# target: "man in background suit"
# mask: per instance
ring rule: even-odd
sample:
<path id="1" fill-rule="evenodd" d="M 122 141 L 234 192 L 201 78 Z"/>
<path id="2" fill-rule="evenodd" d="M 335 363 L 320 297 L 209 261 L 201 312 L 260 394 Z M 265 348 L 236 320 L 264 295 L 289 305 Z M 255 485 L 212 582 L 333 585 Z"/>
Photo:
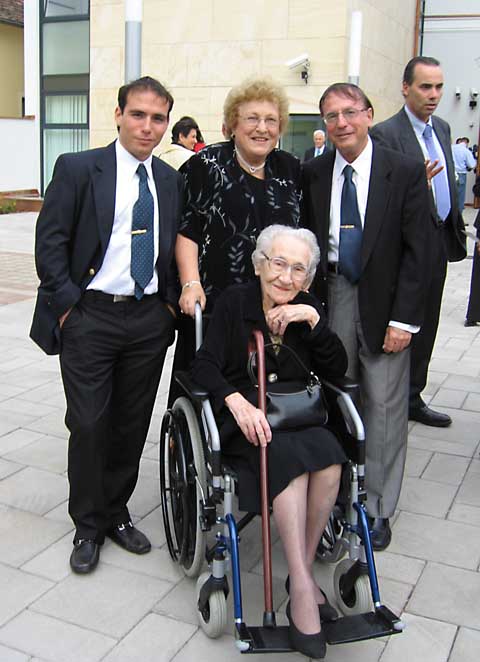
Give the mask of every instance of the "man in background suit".
<path id="1" fill-rule="evenodd" d="M 367 509 L 371 520 L 373 545 L 376 550 L 386 549 L 391 539 L 389 520 L 397 505 L 403 477 L 408 431 L 408 386 L 411 337 L 422 325 L 425 294 L 426 214 L 428 210 L 428 192 L 423 165 L 372 143 L 368 133 L 373 117 L 372 103 L 358 86 L 339 82 L 327 88 L 320 101 L 320 111 L 326 123 L 328 135 L 336 150 L 304 165 L 304 222 L 317 236 L 321 253 L 320 265 L 313 288 L 328 309 L 329 324 L 345 345 L 349 360 L 348 376 L 359 382 L 361 406 L 366 430 L 366 471 Z"/>
<path id="2" fill-rule="evenodd" d="M 318 129 L 313 132 L 313 136 L 314 146 L 306 150 L 304 156 L 304 162 L 308 161 L 318 156 L 321 156 L 325 151 L 329 151 L 325 144 L 325 133 L 322 129 Z"/>
<path id="3" fill-rule="evenodd" d="M 181 175 L 152 155 L 168 126 L 173 97 L 158 81 L 146 76 L 120 88 L 115 115 L 119 138 L 107 147 L 59 156 L 37 223 L 35 256 L 40 283 L 30 337 L 48 354 L 60 353 L 60 363 L 67 404 L 66 424 L 70 432 L 68 455 L 69 511 L 76 528 L 70 564 L 75 573 L 88 573 L 96 567 L 105 535 L 130 552 L 141 554 L 151 550 L 147 537 L 132 525 L 127 503 L 136 485 L 139 466 L 167 348 L 174 339 L 174 308 L 177 297 L 172 261 L 183 190 Z"/>
<path id="4" fill-rule="evenodd" d="M 376 125 L 371 131 L 372 138 L 381 144 L 411 157 L 422 163 L 428 161 L 432 167 L 438 161 L 436 175 L 430 181 L 431 185 L 430 206 L 428 214 L 430 229 L 428 242 L 431 248 L 429 281 L 424 323 L 420 332 L 415 338 L 412 347 L 409 405 L 409 418 L 429 426 L 446 427 L 452 423 L 450 416 L 433 410 L 425 404 L 421 395 L 427 383 L 428 370 L 437 331 L 448 261 L 460 261 L 466 257 L 466 241 L 462 216 L 458 208 L 454 166 L 452 157 L 450 127 L 443 119 L 433 115 L 440 101 L 443 90 L 443 74 L 438 60 L 428 57 L 414 57 L 407 65 L 404 72 L 402 89 L 406 104 L 398 113 L 387 120 Z"/>

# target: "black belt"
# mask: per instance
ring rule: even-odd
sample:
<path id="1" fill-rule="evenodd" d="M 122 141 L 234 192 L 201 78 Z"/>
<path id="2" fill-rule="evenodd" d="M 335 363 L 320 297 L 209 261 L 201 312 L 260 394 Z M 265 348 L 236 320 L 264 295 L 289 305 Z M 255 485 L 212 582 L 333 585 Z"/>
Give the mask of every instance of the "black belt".
<path id="1" fill-rule="evenodd" d="M 339 263 L 337 262 L 329 262 L 327 268 L 328 268 L 328 272 L 332 273 L 339 274 Z"/>
<path id="2" fill-rule="evenodd" d="M 128 302 L 137 301 L 139 302 L 149 298 L 151 296 L 155 296 L 156 294 L 149 295 L 145 295 L 138 301 L 134 295 L 127 295 L 113 294 L 105 293 L 101 291 L 91 289 L 85 291 L 84 296 L 92 299 L 98 301 L 103 301 L 113 303 Z"/>

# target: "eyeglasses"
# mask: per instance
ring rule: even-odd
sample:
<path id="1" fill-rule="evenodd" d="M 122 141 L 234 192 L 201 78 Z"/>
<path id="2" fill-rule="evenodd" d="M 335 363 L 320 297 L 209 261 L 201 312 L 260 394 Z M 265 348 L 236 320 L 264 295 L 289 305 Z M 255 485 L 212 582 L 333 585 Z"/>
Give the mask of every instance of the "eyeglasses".
<path id="1" fill-rule="evenodd" d="M 239 116 L 248 127 L 252 128 L 256 127 L 263 121 L 268 129 L 276 129 L 279 125 L 279 119 L 274 117 L 260 117 L 256 115 L 252 115 L 244 116 L 241 115 Z"/>
<path id="2" fill-rule="evenodd" d="M 362 112 L 368 111 L 370 109 L 366 108 L 359 109 L 353 108 L 348 108 L 342 111 L 328 113 L 322 117 L 326 124 L 331 126 L 337 124 L 340 115 L 342 115 L 345 121 L 349 123 L 355 120 L 359 115 Z"/>
<path id="3" fill-rule="evenodd" d="M 278 275 L 286 273 L 290 271 L 292 280 L 299 281 L 303 281 L 307 276 L 309 269 L 305 265 L 298 263 L 291 265 L 284 259 L 280 257 L 270 257 L 263 252 L 262 253 L 263 257 L 266 259 L 271 270 L 274 275 Z"/>

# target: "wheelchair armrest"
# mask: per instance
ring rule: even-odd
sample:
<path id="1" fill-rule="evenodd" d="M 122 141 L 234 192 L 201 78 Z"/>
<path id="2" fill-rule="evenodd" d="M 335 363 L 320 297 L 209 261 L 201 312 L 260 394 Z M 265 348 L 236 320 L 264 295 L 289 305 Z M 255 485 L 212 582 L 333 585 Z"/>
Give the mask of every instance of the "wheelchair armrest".
<path id="1" fill-rule="evenodd" d="M 343 392 L 347 393 L 351 395 L 357 391 L 359 387 L 358 383 L 348 377 L 336 378 L 335 381 L 321 380 L 322 384 L 327 388 L 336 392 Z"/>
<path id="2" fill-rule="evenodd" d="M 188 395 L 193 399 L 203 399 L 208 398 L 209 393 L 204 388 L 200 386 L 192 380 L 188 372 L 184 371 L 176 371 L 174 375 L 175 380 Z"/>

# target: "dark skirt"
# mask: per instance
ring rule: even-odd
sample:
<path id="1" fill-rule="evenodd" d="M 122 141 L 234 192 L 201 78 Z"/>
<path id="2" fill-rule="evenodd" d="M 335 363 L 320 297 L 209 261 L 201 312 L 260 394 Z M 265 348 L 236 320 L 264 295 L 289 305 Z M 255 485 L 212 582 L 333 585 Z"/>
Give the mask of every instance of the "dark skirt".
<path id="1" fill-rule="evenodd" d="M 267 448 L 269 481 L 269 495 L 270 503 L 297 477 L 304 474 L 321 470 L 333 465 L 346 463 L 347 458 L 336 437 L 332 431 L 322 426 L 291 431 L 281 431 L 273 432 L 272 440 Z M 239 510 L 259 513 L 261 509 L 260 502 L 260 456 L 259 447 L 250 444 L 240 432 L 222 443 L 222 454 L 226 463 L 236 471 L 238 476 Z"/>

